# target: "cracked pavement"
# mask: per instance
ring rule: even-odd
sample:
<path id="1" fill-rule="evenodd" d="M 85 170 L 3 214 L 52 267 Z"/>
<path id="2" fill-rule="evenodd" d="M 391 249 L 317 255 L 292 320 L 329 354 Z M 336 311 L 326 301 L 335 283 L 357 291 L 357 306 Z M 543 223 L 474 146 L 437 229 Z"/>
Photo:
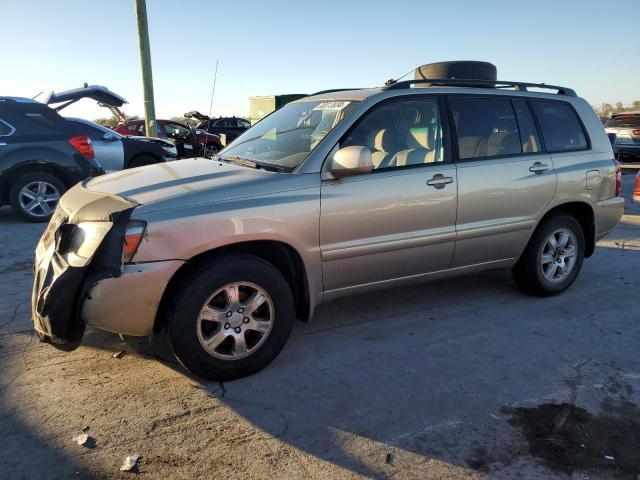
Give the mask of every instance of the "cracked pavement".
<path id="1" fill-rule="evenodd" d="M 569 478 L 532 454 L 523 434 L 509 420 L 507 407 L 572 402 L 595 414 L 614 402 L 637 405 L 640 394 L 640 360 L 638 356 L 640 297 L 634 292 L 640 281 L 640 207 L 630 204 L 621 225 L 599 245 L 593 258 L 587 260 L 575 285 L 563 295 L 542 300 L 517 293 L 508 272 L 500 271 L 354 297 L 322 306 L 311 324 L 297 323 L 287 346 L 273 364 L 252 377 L 224 384 L 191 378 L 173 359 L 166 337 L 122 340 L 116 335 L 89 329 L 82 347 L 68 354 L 38 343 L 30 328 L 31 257 L 36 240 L 44 226 L 21 223 L 6 207 L 0 208 L 0 433 L 0 478 L 119 478 L 133 475 L 118 470 L 125 456 L 139 453 L 138 476 L 146 478 L 436 478 Z M 86 427 L 96 446 L 87 449 L 72 441 Z M 608 471 L 574 471 L 575 478 L 610 478 Z M 625 196 L 629 198 L 632 176 L 624 176 Z M 111 357 L 117 351 L 126 352 L 120 359 Z"/>

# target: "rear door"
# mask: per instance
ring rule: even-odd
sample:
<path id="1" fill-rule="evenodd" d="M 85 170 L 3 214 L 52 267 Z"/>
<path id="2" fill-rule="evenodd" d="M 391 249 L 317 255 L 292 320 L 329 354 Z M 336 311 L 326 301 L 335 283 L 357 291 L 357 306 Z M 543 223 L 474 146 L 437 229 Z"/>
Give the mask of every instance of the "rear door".
<path id="1" fill-rule="evenodd" d="M 539 133 L 526 99 L 494 96 L 451 95 L 448 99 L 454 126 L 458 177 L 457 241 L 452 267 L 459 267 L 517 258 L 526 244 L 537 218 L 554 197 L 557 183 L 556 174 L 551 156 L 543 152 Z"/>
<path id="2" fill-rule="evenodd" d="M 372 153 L 374 168 L 373 172 L 336 179 L 323 180 L 321 190 L 320 241 L 325 291 L 338 291 L 381 282 L 412 279 L 429 272 L 448 269 L 452 258 L 455 241 L 456 189 L 456 166 L 449 161 L 446 145 L 446 119 L 443 115 L 443 102 L 437 96 L 412 96 L 380 103 L 362 117 L 338 144 L 340 148 L 353 145 L 367 146 Z"/>

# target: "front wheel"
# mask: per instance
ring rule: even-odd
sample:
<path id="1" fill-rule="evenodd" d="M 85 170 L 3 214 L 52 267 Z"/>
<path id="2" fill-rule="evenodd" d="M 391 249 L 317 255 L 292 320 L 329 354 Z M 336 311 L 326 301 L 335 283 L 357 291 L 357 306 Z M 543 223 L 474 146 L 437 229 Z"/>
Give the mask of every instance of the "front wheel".
<path id="1" fill-rule="evenodd" d="M 527 293 L 542 296 L 557 294 L 567 289 L 575 280 L 582 266 L 585 250 L 585 239 L 582 227 L 575 217 L 568 215 L 556 215 L 546 220 L 534 233 L 524 253 L 512 270 L 515 281 L 519 288 Z"/>
<path id="2" fill-rule="evenodd" d="M 253 255 L 234 255 L 212 259 L 205 262 L 188 275 L 169 319 L 169 332 L 175 355 L 182 364 L 194 374 L 214 381 L 225 381 L 250 375 L 265 367 L 277 356 L 289 337 L 295 316 L 294 302 L 291 290 L 286 280 L 274 266 Z"/>

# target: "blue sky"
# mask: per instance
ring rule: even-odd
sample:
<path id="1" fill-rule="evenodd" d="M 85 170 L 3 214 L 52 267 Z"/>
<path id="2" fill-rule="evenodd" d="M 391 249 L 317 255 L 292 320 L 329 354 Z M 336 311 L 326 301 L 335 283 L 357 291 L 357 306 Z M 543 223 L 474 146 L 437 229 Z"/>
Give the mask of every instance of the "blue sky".
<path id="1" fill-rule="evenodd" d="M 592 104 L 621 101 L 626 104 L 640 98 L 640 64 L 637 60 L 640 41 L 640 0 L 597 1 L 437 1 L 419 0 L 372 1 L 239 0 L 222 2 L 202 0 L 147 0 L 157 114 L 159 118 L 180 115 L 192 108 L 207 112 L 216 60 L 220 63 L 213 114 L 249 115 L 249 96 L 289 93 L 308 93 L 327 88 L 376 86 L 423 63 L 445 60 L 473 59 L 494 62 L 500 79 L 552 83 L 570 86 Z M 142 91 L 133 0 L 94 1 L 56 0 L 0 0 L 0 43 L 5 46 L 0 77 L 0 95 L 32 96 L 41 91 L 62 90 L 80 86 L 85 82 L 104 85 L 128 99 L 126 114 L 143 114 Z M 70 114 L 92 118 L 109 114 L 86 100 L 68 110 Z"/>

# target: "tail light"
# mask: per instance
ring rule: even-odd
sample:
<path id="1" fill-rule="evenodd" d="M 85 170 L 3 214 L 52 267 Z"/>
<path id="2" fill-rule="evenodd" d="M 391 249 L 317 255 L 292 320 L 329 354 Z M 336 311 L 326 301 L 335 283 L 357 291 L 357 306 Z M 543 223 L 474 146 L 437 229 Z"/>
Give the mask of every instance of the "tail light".
<path id="1" fill-rule="evenodd" d="M 636 136 L 640 136 L 640 129 L 636 129 L 632 131 L 632 134 Z"/>
<path id="2" fill-rule="evenodd" d="M 89 160 L 94 158 L 94 151 L 93 146 L 89 137 L 83 136 L 77 136 L 69 139 L 68 141 L 75 150 Z"/>
<path id="3" fill-rule="evenodd" d="M 620 195 L 622 187 L 622 173 L 621 164 L 616 160 L 614 160 L 615 164 L 615 177 L 616 181 L 615 186 L 615 197 L 621 196 Z"/>
<path id="4" fill-rule="evenodd" d="M 146 228 L 146 222 L 142 221 L 130 221 L 127 226 L 124 237 L 123 252 L 123 259 L 124 263 L 131 263 L 144 236 Z"/>
<path id="5" fill-rule="evenodd" d="M 634 186 L 632 198 L 633 198 L 634 202 L 639 202 L 640 204 L 640 171 L 639 171 L 636 176 Z"/>

